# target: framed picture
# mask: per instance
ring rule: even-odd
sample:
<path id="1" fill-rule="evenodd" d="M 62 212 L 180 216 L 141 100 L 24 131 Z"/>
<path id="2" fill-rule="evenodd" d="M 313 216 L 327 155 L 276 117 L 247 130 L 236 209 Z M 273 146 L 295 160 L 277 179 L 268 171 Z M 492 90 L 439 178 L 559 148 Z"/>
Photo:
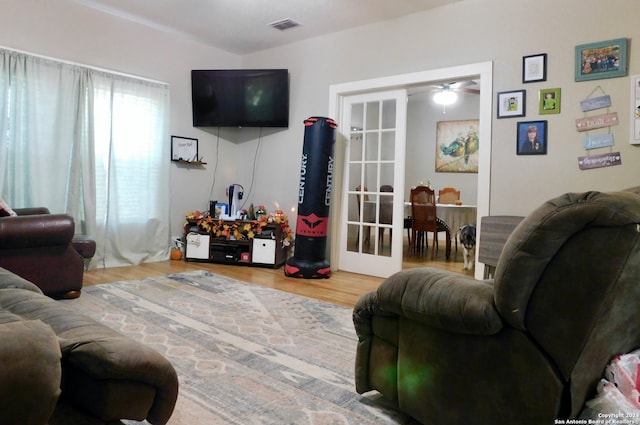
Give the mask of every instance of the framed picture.
<path id="1" fill-rule="evenodd" d="M 171 161 L 182 161 L 191 162 L 198 161 L 198 139 L 175 136 L 171 136 Z"/>
<path id="2" fill-rule="evenodd" d="M 546 154 L 548 142 L 547 137 L 547 121 L 526 121 L 526 122 L 517 122 L 517 140 L 516 151 L 517 155 L 537 155 Z"/>
<path id="3" fill-rule="evenodd" d="M 554 88 L 548 89 L 540 90 L 539 95 L 539 114 L 543 115 L 546 114 L 556 114 L 560 113 L 561 107 L 561 88 Z"/>
<path id="4" fill-rule="evenodd" d="M 631 115 L 630 120 L 631 126 L 630 143 L 634 145 L 640 145 L 640 75 L 635 75 L 630 78 L 631 82 L 630 93 L 631 102 L 630 109 Z"/>
<path id="5" fill-rule="evenodd" d="M 546 81 L 547 65 L 546 63 L 547 59 L 547 55 L 546 53 L 540 54 L 525 56 L 523 58 L 522 79 L 523 83 L 528 83 Z"/>
<path id="6" fill-rule="evenodd" d="M 575 46 L 575 81 L 581 81 L 619 77 L 623 77 L 627 75 L 628 58 L 628 40 L 625 38 L 611 40 Z"/>
<path id="7" fill-rule="evenodd" d="M 442 121 L 436 123 L 436 137 L 435 172 L 441 172 L 470 173 L 477 173 L 479 160 L 479 139 L 478 135 L 479 123 L 478 119 L 470 120 Z"/>
<path id="8" fill-rule="evenodd" d="M 497 118 L 521 117 L 525 116 L 526 108 L 526 90 L 519 90 L 517 91 L 499 92 L 497 95 Z"/>

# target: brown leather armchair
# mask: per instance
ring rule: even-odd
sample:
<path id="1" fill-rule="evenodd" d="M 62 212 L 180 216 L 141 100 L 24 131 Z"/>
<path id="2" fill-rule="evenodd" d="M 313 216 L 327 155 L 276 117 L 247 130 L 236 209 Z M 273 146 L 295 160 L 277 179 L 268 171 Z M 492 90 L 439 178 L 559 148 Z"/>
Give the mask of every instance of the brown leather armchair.
<path id="1" fill-rule="evenodd" d="M 354 307 L 353 317 L 358 339 L 355 372 L 356 389 L 360 394 L 374 389 L 419 421 L 429 425 L 506 424 L 547 424 L 558 418 L 575 418 L 589 399 L 595 395 L 596 387 L 609 361 L 616 355 L 629 352 L 640 347 L 640 320 L 638 316 L 640 291 L 640 196 L 630 192 L 601 193 L 588 192 L 581 194 L 567 194 L 547 202 L 524 219 L 508 238 L 495 269 L 495 279 L 481 280 L 434 268 L 407 269 L 389 277 L 377 290 L 364 295 Z"/>
<path id="2" fill-rule="evenodd" d="M 84 267 L 83 256 L 92 255 L 95 251 L 95 243 L 93 243 L 93 251 L 80 254 L 74 246 L 74 236 L 75 226 L 73 217 L 65 214 L 51 214 L 47 208 L 34 208 L 14 209 L 18 216 L 0 217 L 0 266 L 34 283 L 47 295 L 54 298 L 74 298 L 79 296 L 82 286 Z M 79 242 L 78 246 L 86 249 L 88 245 L 84 242 Z"/>

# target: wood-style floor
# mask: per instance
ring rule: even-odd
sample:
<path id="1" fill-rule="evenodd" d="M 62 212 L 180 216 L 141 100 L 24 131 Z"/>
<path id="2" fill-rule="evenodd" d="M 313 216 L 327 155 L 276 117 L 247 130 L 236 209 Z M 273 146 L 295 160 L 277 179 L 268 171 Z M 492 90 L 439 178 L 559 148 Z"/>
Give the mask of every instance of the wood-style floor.
<path id="1" fill-rule="evenodd" d="M 353 307 L 358 299 L 365 293 L 376 289 L 385 279 L 342 271 L 334 271 L 329 279 L 298 279 L 285 276 L 282 267 L 276 269 L 269 268 L 194 262 L 180 261 L 165 261 L 132 266 L 91 270 L 85 272 L 83 282 L 85 286 L 119 281 L 141 279 L 147 277 L 198 270 L 205 270 L 250 283 L 301 295 L 348 307 Z M 461 248 L 456 252 L 453 246 L 450 259 L 446 261 L 442 245 L 434 260 L 431 260 L 431 251 L 417 255 L 408 255 L 405 242 L 405 250 L 403 264 L 404 268 L 421 267 L 425 266 L 445 269 L 455 272 L 473 276 L 473 271 L 463 271 L 463 261 Z"/>

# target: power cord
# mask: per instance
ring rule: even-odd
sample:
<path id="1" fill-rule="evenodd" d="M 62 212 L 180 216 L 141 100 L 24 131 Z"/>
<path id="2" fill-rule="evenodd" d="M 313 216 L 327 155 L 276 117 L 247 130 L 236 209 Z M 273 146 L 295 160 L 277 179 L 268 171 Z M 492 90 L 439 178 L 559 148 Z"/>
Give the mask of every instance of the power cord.
<path id="1" fill-rule="evenodd" d="M 245 205 L 247 200 L 249 199 L 252 192 L 256 174 L 257 162 L 258 154 L 260 150 L 262 142 L 262 127 L 260 127 L 258 141 L 255 152 L 254 156 L 251 181 L 248 192 L 247 191 L 247 196 L 244 197 L 244 201 L 239 209 L 243 210 Z"/>
<path id="2" fill-rule="evenodd" d="M 220 135 L 220 127 L 218 127 L 217 130 L 216 139 L 216 143 L 215 160 L 213 173 L 212 184 L 210 190 L 209 195 L 205 209 L 209 207 L 208 202 L 213 199 L 213 192 L 215 185 L 216 177 L 218 166 L 219 153 Z"/>

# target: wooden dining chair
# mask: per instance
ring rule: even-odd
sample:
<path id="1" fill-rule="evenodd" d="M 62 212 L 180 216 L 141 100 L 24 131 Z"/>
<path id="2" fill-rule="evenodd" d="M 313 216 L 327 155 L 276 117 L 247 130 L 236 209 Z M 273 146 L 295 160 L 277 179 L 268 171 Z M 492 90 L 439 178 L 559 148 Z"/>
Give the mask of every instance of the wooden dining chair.
<path id="1" fill-rule="evenodd" d="M 460 191 L 452 187 L 446 187 L 439 190 L 437 203 L 442 204 L 454 204 L 460 200 Z"/>
<path id="2" fill-rule="evenodd" d="M 393 218 L 393 196 L 386 195 L 382 195 L 382 193 L 388 193 L 393 192 L 393 186 L 389 185 L 381 185 L 380 190 L 381 194 L 380 199 L 379 220 L 379 224 L 384 224 L 391 225 Z M 384 227 L 379 227 L 379 245 L 382 246 L 383 245 L 385 229 Z M 389 229 L 390 241 L 392 241 L 392 235 L 393 229 Z"/>
<path id="3" fill-rule="evenodd" d="M 359 193 L 356 196 L 357 200 L 358 216 L 358 220 L 360 221 L 362 215 L 361 206 L 361 197 L 360 192 L 368 192 L 367 186 L 358 185 L 355 190 Z M 370 243 L 370 227 L 367 226 L 365 231 L 364 244 L 368 246 Z M 356 238 L 356 248 L 359 244 L 360 231 L 358 228 L 358 232 Z M 365 202 L 369 200 L 369 195 L 365 193 L 362 199 Z"/>
<path id="4" fill-rule="evenodd" d="M 425 245 L 428 249 L 428 234 L 432 232 L 433 236 L 431 259 L 435 258 L 435 252 L 438 247 L 438 233 L 445 232 L 446 236 L 446 257 L 449 258 L 451 249 L 451 242 L 450 231 L 447 225 L 440 220 L 437 219 L 435 191 L 427 186 L 418 186 L 411 189 L 410 195 L 412 227 L 412 250 L 414 253 L 422 250 Z"/>

